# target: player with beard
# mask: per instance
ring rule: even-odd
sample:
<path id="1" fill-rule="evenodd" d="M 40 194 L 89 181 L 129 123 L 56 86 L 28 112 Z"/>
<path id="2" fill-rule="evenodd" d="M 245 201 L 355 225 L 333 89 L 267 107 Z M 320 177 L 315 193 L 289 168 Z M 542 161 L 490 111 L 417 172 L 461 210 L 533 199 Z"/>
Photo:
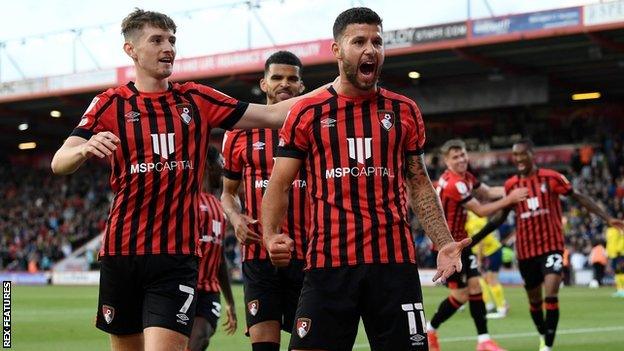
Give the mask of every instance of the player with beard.
<path id="1" fill-rule="evenodd" d="M 423 121 L 417 105 L 410 99 L 377 86 L 384 59 L 381 18 L 369 8 L 352 8 L 341 13 L 334 22 L 332 51 L 338 62 L 340 77 L 333 85 L 293 106 L 280 133 L 280 142 L 273 172 L 262 203 L 263 240 L 272 261 L 278 267 L 288 265 L 295 256 L 295 243 L 280 227 L 287 210 L 291 185 L 302 166 L 306 168 L 311 208 L 305 278 L 291 337 L 290 350 L 351 350 L 357 333 L 360 316 L 364 323 L 372 350 L 428 350 L 422 296 L 416 262 L 416 251 L 408 222 L 408 202 L 412 206 L 426 232 L 440 250 L 435 280 L 444 279 L 461 269 L 460 251 L 469 244 L 470 238 L 456 243 L 449 232 L 439 200 L 426 171 L 423 154 L 425 138 Z"/>
<path id="2" fill-rule="evenodd" d="M 273 168 L 274 152 L 278 144 L 278 129 L 254 129 L 227 131 L 224 138 L 223 151 L 225 158 L 224 187 L 222 201 L 225 211 L 235 230 L 236 236 L 242 244 L 241 248 L 243 259 L 243 277 L 247 326 L 253 351 L 278 351 L 280 344 L 280 329 L 290 332 L 292 328 L 294 315 L 303 280 L 303 271 L 306 247 L 306 229 L 309 218 L 305 189 L 305 169 L 301 170 L 289 193 L 290 201 L 287 218 L 284 219 L 282 229 L 295 243 L 294 260 L 286 267 L 275 268 L 271 263 L 266 250 L 262 245 L 261 230 L 257 219 L 260 218 L 262 197 Z M 304 89 L 301 73 L 302 63 L 292 52 L 280 51 L 273 54 L 266 60 L 264 76 L 260 81 L 260 88 L 265 92 L 268 106 L 298 96 Z M 239 189 L 242 185 L 244 192 L 244 208 L 240 208 Z"/>
<path id="3" fill-rule="evenodd" d="M 624 221 L 612 217 L 589 197 L 573 188 L 565 176 L 551 169 L 538 168 L 534 160 L 534 148 L 531 140 L 525 139 L 514 144 L 512 148 L 512 158 L 518 173 L 505 181 L 505 189 L 508 194 L 518 188 L 525 187 L 530 190 L 527 199 L 501 211 L 478 233 L 472 238 L 476 242 L 502 224 L 511 210 L 515 211 L 516 235 L 516 247 L 519 269 L 523 279 L 530 305 L 530 314 L 540 336 L 540 351 L 551 351 L 553 346 L 559 317 L 558 293 L 562 278 L 564 241 L 562 225 L 561 195 L 569 197 L 605 221 L 610 226 L 624 230 Z"/>
<path id="4" fill-rule="evenodd" d="M 468 237 L 466 228 L 467 209 L 482 217 L 486 217 L 503 208 L 525 199 L 527 194 L 527 188 L 517 189 L 504 198 L 504 187 L 490 187 L 486 184 L 479 182 L 473 174 L 468 171 L 468 155 L 465 144 L 462 140 L 452 139 L 442 144 L 441 151 L 447 168 L 440 178 L 436 189 L 440 197 L 448 225 L 454 240 L 460 241 Z M 428 326 L 429 347 L 431 351 L 440 351 L 437 335 L 437 330 L 441 324 L 450 318 L 464 303 L 469 302 L 470 313 L 474 321 L 478 334 L 477 351 L 504 351 L 495 341 L 490 338 L 487 327 L 486 310 L 479 281 L 480 275 L 476 255 L 470 250 L 464 250 L 462 254 L 462 271 L 454 274 L 447 279 L 447 285 L 450 290 L 450 296 L 443 300 Z M 481 203 L 477 198 L 495 200 L 488 203 Z"/>

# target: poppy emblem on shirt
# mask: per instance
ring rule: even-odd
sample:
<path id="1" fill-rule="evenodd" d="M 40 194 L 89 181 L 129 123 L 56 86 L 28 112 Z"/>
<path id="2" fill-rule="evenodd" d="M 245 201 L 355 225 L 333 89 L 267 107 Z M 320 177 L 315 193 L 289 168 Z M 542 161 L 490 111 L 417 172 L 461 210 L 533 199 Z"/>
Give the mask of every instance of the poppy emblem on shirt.
<path id="1" fill-rule="evenodd" d="M 378 110 L 377 115 L 378 119 L 383 128 L 387 131 L 388 131 L 394 126 L 395 116 L 393 111 L 385 110 Z"/>
<path id="2" fill-rule="evenodd" d="M 189 125 L 192 119 L 193 115 L 193 110 L 192 106 L 188 103 L 182 103 L 176 105 L 176 109 L 178 113 L 185 124 Z"/>

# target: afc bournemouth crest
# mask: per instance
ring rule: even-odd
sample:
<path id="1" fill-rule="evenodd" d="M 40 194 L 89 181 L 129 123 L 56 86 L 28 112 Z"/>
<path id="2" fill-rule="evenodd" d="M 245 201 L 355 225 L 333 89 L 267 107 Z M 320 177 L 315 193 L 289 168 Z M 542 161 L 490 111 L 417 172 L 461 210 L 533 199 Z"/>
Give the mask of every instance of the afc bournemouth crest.
<path id="1" fill-rule="evenodd" d="M 256 316 L 257 312 L 258 314 L 259 306 L 259 301 L 257 300 L 252 300 L 254 301 L 250 301 L 247 306 L 248 308 L 249 313 L 253 316 Z"/>
<path id="2" fill-rule="evenodd" d="M 107 324 L 111 324 L 112 320 L 113 321 L 115 313 L 115 309 L 113 307 L 106 305 L 102 305 L 102 314 Z"/>
<path id="3" fill-rule="evenodd" d="M 387 131 L 388 131 L 394 126 L 395 120 L 395 116 L 393 111 L 385 110 L 378 110 L 377 115 L 378 119 L 383 128 Z"/>
<path id="4" fill-rule="evenodd" d="M 193 112 L 192 106 L 188 103 L 180 103 L 182 104 L 177 104 L 176 107 L 177 111 L 181 118 L 187 125 L 190 124 L 191 120 L 192 120 Z"/>
<path id="5" fill-rule="evenodd" d="M 311 320 L 308 318 L 298 318 L 296 322 L 296 329 L 297 335 L 301 338 L 305 337 L 308 333 L 310 329 L 311 325 Z"/>

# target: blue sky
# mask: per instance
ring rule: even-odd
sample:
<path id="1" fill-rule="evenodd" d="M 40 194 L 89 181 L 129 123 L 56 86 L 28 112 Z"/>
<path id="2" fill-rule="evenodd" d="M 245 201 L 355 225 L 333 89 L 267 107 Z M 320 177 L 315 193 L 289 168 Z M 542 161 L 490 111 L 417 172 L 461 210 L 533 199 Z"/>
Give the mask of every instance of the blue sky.
<path id="1" fill-rule="evenodd" d="M 272 42 L 264 28 L 277 45 L 331 37 L 331 27 L 337 14 L 351 6 L 366 6 L 372 8 L 382 16 L 386 30 L 465 20 L 468 13 L 468 0 L 269 0 L 259 1 L 261 6 L 252 13 L 238 0 L 152 0 L 148 1 L 108 0 L 21 0 L 3 3 L 0 25 L 0 41 L 6 46 L 0 50 L 0 82 L 98 69 L 129 65 L 130 61 L 121 50 L 123 42 L 119 30 L 121 20 L 135 7 L 163 12 L 172 16 L 178 26 L 178 58 L 191 57 L 256 47 L 272 46 Z M 488 0 L 489 5 L 495 16 L 600 2 L 598 0 Z M 489 17 L 490 13 L 483 0 L 470 0 L 471 18 Z M 68 30 L 84 28 L 78 37 Z"/>

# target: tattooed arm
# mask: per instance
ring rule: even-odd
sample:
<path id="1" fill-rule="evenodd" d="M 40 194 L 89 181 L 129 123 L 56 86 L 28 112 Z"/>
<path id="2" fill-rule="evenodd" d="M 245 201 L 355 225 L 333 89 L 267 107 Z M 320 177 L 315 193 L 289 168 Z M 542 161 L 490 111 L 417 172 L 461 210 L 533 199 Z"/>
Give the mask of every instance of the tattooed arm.
<path id="1" fill-rule="evenodd" d="M 406 179 L 409 191 L 409 201 L 421 224 L 426 233 L 439 250 L 437 266 L 438 270 L 434 278 L 434 281 L 441 277 L 443 279 L 447 278 L 456 271 L 461 271 L 461 250 L 470 243 L 470 239 L 465 239 L 459 242 L 454 241 L 447 225 L 439 198 L 433 187 L 427 172 L 423 155 L 407 155 Z"/>

